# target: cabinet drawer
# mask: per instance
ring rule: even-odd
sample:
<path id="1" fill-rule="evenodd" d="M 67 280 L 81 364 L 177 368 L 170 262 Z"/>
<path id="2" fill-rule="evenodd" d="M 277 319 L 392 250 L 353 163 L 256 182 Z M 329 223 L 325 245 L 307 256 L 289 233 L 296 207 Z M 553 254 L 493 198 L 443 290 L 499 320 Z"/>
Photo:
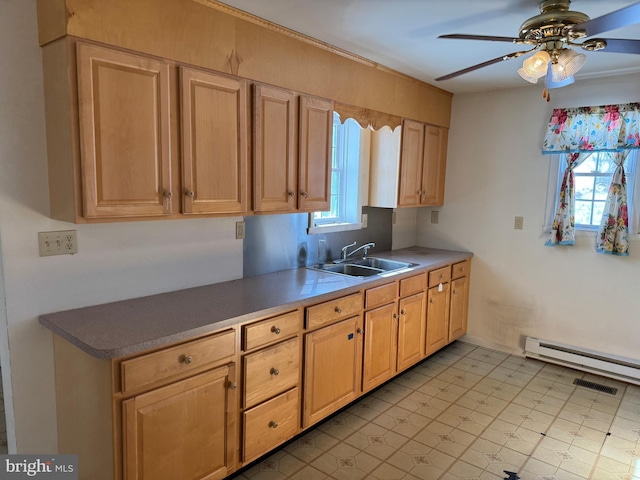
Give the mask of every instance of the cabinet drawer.
<path id="1" fill-rule="evenodd" d="M 299 381 L 300 363 L 300 342 L 298 338 L 292 339 L 244 357 L 244 404 L 245 408 L 251 407 L 263 401 L 287 390 L 297 385 Z"/>
<path id="2" fill-rule="evenodd" d="M 243 337 L 243 350 L 247 351 L 268 345 L 298 334 L 302 327 L 302 315 L 301 311 L 296 311 L 274 317 L 247 325 L 242 327 Z"/>
<path id="3" fill-rule="evenodd" d="M 299 414 L 299 397 L 298 388 L 293 389 L 243 413 L 243 426 L 244 430 L 243 441 L 243 462 L 249 462 L 294 436 L 298 432 Z"/>
<path id="4" fill-rule="evenodd" d="M 235 330 L 230 330 L 213 336 L 197 340 L 129 360 L 121 362 L 121 387 L 124 394 L 160 382 L 188 376 L 214 366 L 218 362 L 235 355 Z"/>
<path id="5" fill-rule="evenodd" d="M 411 295 L 417 293 L 426 289 L 427 283 L 427 279 L 426 272 L 422 274 L 400 280 L 400 296 L 403 297 Z"/>
<path id="6" fill-rule="evenodd" d="M 311 329 L 323 325 L 333 323 L 337 321 L 360 313 L 363 305 L 362 297 L 362 293 L 357 293 L 310 307 L 306 308 L 306 328 Z"/>
<path id="7" fill-rule="evenodd" d="M 439 284 L 448 282 L 450 279 L 450 272 L 451 270 L 449 266 L 429 272 L 429 287 L 437 286 Z"/>
<path id="8" fill-rule="evenodd" d="M 396 300 L 398 287 L 396 282 L 390 284 L 384 285 L 378 287 L 367 289 L 365 293 L 365 308 L 370 308 L 387 304 Z"/>
<path id="9" fill-rule="evenodd" d="M 469 275 L 470 260 L 467 260 L 453 264 L 451 278 L 455 279 Z"/>

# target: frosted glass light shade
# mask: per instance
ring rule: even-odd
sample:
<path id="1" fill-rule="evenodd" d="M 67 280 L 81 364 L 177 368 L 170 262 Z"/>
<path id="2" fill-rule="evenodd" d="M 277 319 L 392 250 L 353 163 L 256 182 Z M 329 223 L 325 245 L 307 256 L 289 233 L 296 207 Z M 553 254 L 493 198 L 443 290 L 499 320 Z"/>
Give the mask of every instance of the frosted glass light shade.
<path id="1" fill-rule="evenodd" d="M 586 61 L 586 54 L 578 53 L 571 49 L 565 48 L 559 53 L 557 62 L 562 68 L 563 74 L 561 79 L 565 79 L 574 75 L 582 68 Z"/>
<path id="2" fill-rule="evenodd" d="M 527 74 L 524 68 L 520 68 L 517 72 L 521 77 L 522 78 L 527 81 L 534 84 L 537 83 L 538 79 L 537 77 L 533 77 Z"/>
<path id="3" fill-rule="evenodd" d="M 531 77 L 539 78 L 545 75 L 547 71 L 547 66 L 550 60 L 550 55 L 545 51 L 543 50 L 538 52 L 532 56 L 524 60 L 523 65 L 523 69 L 526 74 Z"/>

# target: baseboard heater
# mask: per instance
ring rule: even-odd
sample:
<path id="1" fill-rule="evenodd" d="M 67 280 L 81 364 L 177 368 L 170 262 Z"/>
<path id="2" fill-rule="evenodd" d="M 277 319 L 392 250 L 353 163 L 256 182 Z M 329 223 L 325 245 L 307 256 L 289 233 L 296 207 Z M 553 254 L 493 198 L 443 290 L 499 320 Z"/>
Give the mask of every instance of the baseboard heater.
<path id="1" fill-rule="evenodd" d="M 640 361 L 623 357 L 607 354 L 551 341 L 543 340 L 532 337 L 526 337 L 525 348 L 525 356 L 565 366 L 635 384 L 640 386 Z"/>

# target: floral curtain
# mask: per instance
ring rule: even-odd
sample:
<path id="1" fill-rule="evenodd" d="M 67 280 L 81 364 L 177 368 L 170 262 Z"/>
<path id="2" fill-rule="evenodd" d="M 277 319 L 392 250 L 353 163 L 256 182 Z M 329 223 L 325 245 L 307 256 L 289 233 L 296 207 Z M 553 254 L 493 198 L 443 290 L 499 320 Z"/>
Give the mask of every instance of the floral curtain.
<path id="1" fill-rule="evenodd" d="M 554 109 L 547 130 L 543 144 L 542 154 L 557 154 L 590 151 L 619 151 L 625 149 L 640 148 L 640 102 L 627 104 Z"/>
<path id="2" fill-rule="evenodd" d="M 616 152 L 616 161 L 617 167 L 613 175 L 604 209 L 603 215 L 596 239 L 596 251 L 600 253 L 624 256 L 628 256 L 628 225 L 629 221 L 627 203 L 627 190 L 624 163 L 630 151 L 626 150 L 621 152 Z"/>
<path id="3" fill-rule="evenodd" d="M 588 158 L 589 154 L 571 153 L 564 156 L 567 162 L 567 167 L 564 174 L 561 186 L 556 213 L 551 232 L 548 239 L 545 244 L 547 246 L 570 245 L 574 245 L 575 241 L 575 227 L 574 214 L 575 206 L 574 183 L 574 169 Z"/>

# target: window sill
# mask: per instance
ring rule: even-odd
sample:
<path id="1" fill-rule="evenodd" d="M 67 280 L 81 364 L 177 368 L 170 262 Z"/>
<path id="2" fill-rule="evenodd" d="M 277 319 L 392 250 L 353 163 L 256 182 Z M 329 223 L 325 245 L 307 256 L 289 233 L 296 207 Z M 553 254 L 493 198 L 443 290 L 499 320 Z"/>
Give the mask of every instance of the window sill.
<path id="1" fill-rule="evenodd" d="M 343 223 L 339 224 L 331 224 L 312 227 L 309 227 L 307 231 L 308 234 L 321 234 L 338 232 L 345 231 L 357 230 L 362 229 L 362 223 Z"/>

